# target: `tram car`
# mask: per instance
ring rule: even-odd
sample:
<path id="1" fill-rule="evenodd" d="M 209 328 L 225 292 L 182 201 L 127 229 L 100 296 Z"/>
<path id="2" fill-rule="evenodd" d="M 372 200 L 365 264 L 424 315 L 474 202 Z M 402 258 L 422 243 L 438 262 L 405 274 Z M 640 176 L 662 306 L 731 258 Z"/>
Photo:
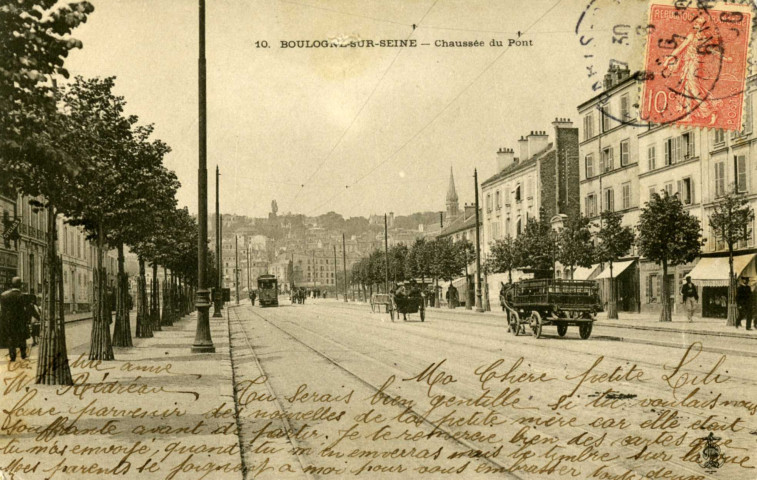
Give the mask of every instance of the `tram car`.
<path id="1" fill-rule="evenodd" d="M 266 274 L 260 276 L 257 278 L 258 294 L 258 300 L 261 307 L 278 306 L 278 286 L 276 277 L 274 275 Z"/>

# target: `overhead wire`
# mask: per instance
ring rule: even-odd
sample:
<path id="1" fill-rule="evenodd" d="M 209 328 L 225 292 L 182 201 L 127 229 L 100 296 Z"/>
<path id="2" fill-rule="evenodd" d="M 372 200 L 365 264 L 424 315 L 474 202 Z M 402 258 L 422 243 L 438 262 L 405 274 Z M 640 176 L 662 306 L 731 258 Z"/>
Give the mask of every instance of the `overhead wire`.
<path id="1" fill-rule="evenodd" d="M 397 59 L 404 49 L 400 47 L 390 63 L 374 86 L 372 90 L 357 112 L 348 126 L 343 132 L 325 157 L 321 161 L 316 168 L 302 184 L 301 188 L 297 192 L 290 204 L 295 203 L 303 189 L 307 186 L 310 180 L 315 176 L 331 157 L 334 152 L 342 142 L 364 110 L 395 63 Z M 417 25 L 421 24 L 435 6 L 438 0 L 434 0 L 419 21 Z M 413 29 L 407 37 L 406 40 L 411 38 L 415 30 L 415 24 Z M 283 2 L 288 0 L 279 0 Z"/>
<path id="2" fill-rule="evenodd" d="M 488 64 L 469 82 L 433 117 L 401 145 L 388 156 L 350 184 L 346 186 L 346 189 L 356 185 L 392 159 L 416 138 L 424 132 L 444 113 L 474 84 L 490 70 L 510 49 L 509 45 L 503 49 L 503 51 Z M 537 24 L 547 15 L 560 4 L 563 0 L 558 0 L 533 22 L 523 30 L 523 34 L 527 32 Z M 307 212 L 308 215 L 333 201 L 340 193 L 337 193 Z"/>

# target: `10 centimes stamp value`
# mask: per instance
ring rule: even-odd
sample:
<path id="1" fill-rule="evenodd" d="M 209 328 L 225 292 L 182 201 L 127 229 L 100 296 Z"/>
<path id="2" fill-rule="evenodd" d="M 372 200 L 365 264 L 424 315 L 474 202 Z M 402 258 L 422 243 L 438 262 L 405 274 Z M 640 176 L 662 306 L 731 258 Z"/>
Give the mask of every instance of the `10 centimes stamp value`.
<path id="1" fill-rule="evenodd" d="M 749 5 L 726 4 L 722 2 L 694 2 L 676 1 L 673 5 L 654 1 L 649 8 L 648 31 L 641 102 L 641 118 L 651 123 L 736 130 L 741 130 L 742 114 L 752 20 L 753 16 Z"/>

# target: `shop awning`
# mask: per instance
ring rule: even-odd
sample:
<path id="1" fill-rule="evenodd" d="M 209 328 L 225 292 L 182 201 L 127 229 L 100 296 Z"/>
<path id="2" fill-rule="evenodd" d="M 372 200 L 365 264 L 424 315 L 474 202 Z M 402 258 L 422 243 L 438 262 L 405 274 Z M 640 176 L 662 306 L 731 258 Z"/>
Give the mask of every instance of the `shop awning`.
<path id="1" fill-rule="evenodd" d="M 626 261 L 622 261 L 614 262 L 612 266 L 612 278 L 616 278 L 620 275 L 629 267 L 636 261 L 634 260 L 630 260 Z M 611 278 L 610 272 L 610 268 L 609 263 L 605 268 L 600 274 L 595 277 L 595 279 L 607 279 Z"/>
<path id="2" fill-rule="evenodd" d="M 728 286 L 729 270 L 729 258 L 727 257 L 705 257 L 701 258 L 694 268 L 689 274 L 694 282 L 703 286 Z M 743 274 L 747 274 L 754 269 L 752 262 L 756 254 L 745 254 L 733 256 L 733 266 L 734 274 L 738 277 Z M 751 264 L 752 268 L 748 268 Z"/>
<path id="3" fill-rule="evenodd" d="M 573 276 L 573 280 L 590 280 L 595 278 L 591 276 L 596 275 L 596 272 L 600 269 L 600 264 L 595 264 L 588 268 L 582 267 L 578 267 L 574 269 Z"/>

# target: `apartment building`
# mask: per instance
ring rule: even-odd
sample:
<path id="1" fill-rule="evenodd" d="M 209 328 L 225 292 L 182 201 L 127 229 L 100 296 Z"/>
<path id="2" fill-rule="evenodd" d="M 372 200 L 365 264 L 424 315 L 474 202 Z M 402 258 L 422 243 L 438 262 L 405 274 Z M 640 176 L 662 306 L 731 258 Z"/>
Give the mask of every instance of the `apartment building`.
<path id="1" fill-rule="evenodd" d="M 647 128 L 638 126 L 638 82 L 628 69 L 612 66 L 604 77 L 602 92 L 577 106 L 581 124 L 579 151 L 581 165 L 579 179 L 580 203 L 581 213 L 597 224 L 602 211 L 607 210 L 622 212 L 622 225 L 635 227 L 639 219 L 641 203 L 639 181 L 639 134 Z M 636 312 L 640 311 L 639 261 L 633 250 L 626 257 L 613 265 L 619 311 Z M 610 266 L 596 265 L 591 268 L 577 270 L 574 279 L 596 279 L 600 284 L 603 304 L 609 300 Z M 652 150 L 653 155 L 659 151 L 662 156 L 661 150 Z"/>
<path id="2" fill-rule="evenodd" d="M 757 212 L 757 200 L 755 178 L 757 174 L 757 134 L 755 130 L 753 97 L 757 88 L 757 75 L 748 79 L 742 132 L 728 132 L 717 129 L 701 129 L 683 128 L 671 125 L 648 125 L 638 120 L 639 82 L 627 69 L 611 68 L 605 78 L 603 92 L 577 107 L 582 119 L 580 153 L 582 163 L 580 186 L 581 212 L 596 221 L 601 211 L 608 209 L 623 212 L 623 224 L 636 228 L 641 210 L 654 192 L 665 191 L 680 198 L 686 210 L 700 221 L 705 242 L 700 257 L 687 264 L 669 268 L 667 278 L 663 279 L 661 266 L 639 257 L 634 248 L 612 268 L 618 290 L 619 310 L 658 313 L 661 307 L 662 281 L 667 282 L 675 312 L 680 308 L 680 286 L 689 274 L 700 288 L 702 315 L 713 317 L 726 316 L 728 269 L 727 247 L 709 228 L 709 218 L 717 201 L 732 188 L 744 194 Z M 736 275 L 756 276 L 755 262 L 756 244 L 753 224 L 750 238 L 738 245 L 734 263 Z M 609 272 L 606 266 L 599 266 L 586 277 L 599 280 L 606 302 Z"/>
<path id="3" fill-rule="evenodd" d="M 489 253 L 490 244 L 495 240 L 507 237 L 517 237 L 525 228 L 528 219 L 538 217 L 542 211 L 550 219 L 556 216 L 577 214 L 579 210 L 579 167 L 578 128 L 574 128 L 570 120 L 560 118 L 552 122 L 554 134 L 552 143 L 546 131 L 534 131 L 518 140 L 518 158 L 513 148 L 500 148 L 497 153 L 497 173 L 481 183 L 483 217 L 482 250 L 484 257 Z"/>

